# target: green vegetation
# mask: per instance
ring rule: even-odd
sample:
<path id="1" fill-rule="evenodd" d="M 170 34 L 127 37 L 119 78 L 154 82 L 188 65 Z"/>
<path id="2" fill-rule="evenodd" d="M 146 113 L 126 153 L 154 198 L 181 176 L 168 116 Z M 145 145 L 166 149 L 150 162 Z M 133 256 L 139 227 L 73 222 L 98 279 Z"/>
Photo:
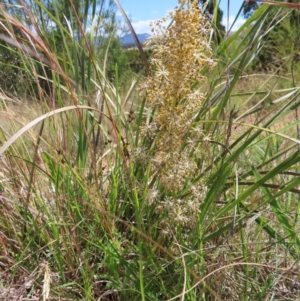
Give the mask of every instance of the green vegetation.
<path id="1" fill-rule="evenodd" d="M 29 8 L 22 1 L 22 9 L 14 2 L 0 5 L 0 28 L 1 52 L 9 57 L 9 61 L 1 60 L 2 78 L 7 73 L 7 83 L 1 87 L 0 117 L 0 300 L 160 300 L 298 300 L 300 293 L 298 266 L 300 257 L 299 218 L 300 150 L 298 110 L 300 77 L 289 69 L 280 72 L 273 66 L 266 72 L 253 71 L 271 33 L 278 30 L 270 20 L 274 6 L 260 5 L 236 33 L 211 46 L 211 28 L 205 15 L 193 4 L 182 4 L 172 15 L 173 21 L 161 36 L 160 23 L 156 25 L 151 49 L 145 51 L 149 59 L 150 75 L 142 69 L 135 50 L 122 50 L 116 39 L 116 27 L 100 27 L 114 22 L 102 23 L 97 18 L 97 5 L 87 0 L 76 3 L 87 9 L 82 15 L 72 4 L 67 15 L 68 22 L 39 1 L 33 1 Z M 43 16 L 56 27 L 54 31 L 45 32 L 46 26 L 33 16 Z M 110 4 L 107 2 L 108 20 L 114 19 Z M 290 57 L 295 57 L 294 48 L 285 49 Z M 286 12 L 280 22 L 284 23 L 290 14 Z M 83 30 L 90 20 L 89 31 Z M 16 77 L 8 77 L 13 72 L 18 73 Z"/>
<path id="2" fill-rule="evenodd" d="M 300 51 L 300 18 L 299 13 L 297 10 L 297 1 L 291 0 L 293 1 L 287 1 L 287 3 L 281 7 L 275 4 L 270 7 L 270 12 L 266 18 L 265 26 L 261 29 L 265 34 L 265 38 L 261 41 L 256 64 L 253 64 L 253 69 L 257 71 L 262 71 L 269 72 L 273 70 L 283 74 L 289 72 L 294 74 L 300 71 L 299 57 Z M 256 2 L 245 2 L 243 11 L 244 15 L 248 17 L 259 7 Z"/>

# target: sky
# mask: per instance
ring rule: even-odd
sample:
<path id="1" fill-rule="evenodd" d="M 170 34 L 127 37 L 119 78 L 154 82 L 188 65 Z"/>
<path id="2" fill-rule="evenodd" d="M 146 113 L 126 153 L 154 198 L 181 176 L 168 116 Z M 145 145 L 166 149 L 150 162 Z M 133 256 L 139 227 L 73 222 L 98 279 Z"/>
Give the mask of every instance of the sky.
<path id="1" fill-rule="evenodd" d="M 136 32 L 137 33 L 151 33 L 151 30 L 149 24 L 151 21 L 159 19 L 167 15 L 168 12 L 178 5 L 178 0 L 119 0 L 123 8 L 129 17 Z M 228 0 L 220 0 L 220 6 L 223 12 L 223 23 L 226 27 L 228 18 L 230 26 L 234 20 L 242 4 L 242 0 L 229 0 L 230 4 L 229 15 L 227 8 Z M 241 16 L 237 21 L 232 30 L 234 31 L 238 29 L 242 25 L 245 20 Z M 117 14 L 121 17 L 120 13 Z"/>

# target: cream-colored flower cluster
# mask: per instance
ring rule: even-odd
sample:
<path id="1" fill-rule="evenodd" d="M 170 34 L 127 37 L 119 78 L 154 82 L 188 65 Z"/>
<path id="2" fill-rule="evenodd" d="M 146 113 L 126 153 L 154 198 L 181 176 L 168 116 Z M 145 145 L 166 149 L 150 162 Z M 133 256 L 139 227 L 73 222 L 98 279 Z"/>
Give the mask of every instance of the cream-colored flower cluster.
<path id="1" fill-rule="evenodd" d="M 151 67 L 153 74 L 148 79 L 146 83 L 148 105 L 156 110 L 152 121 L 156 130 L 156 142 L 157 152 L 155 160 L 161 167 L 161 183 L 165 190 L 175 194 L 183 189 L 187 179 L 194 173 L 197 167 L 193 159 L 189 158 L 189 153 L 195 145 L 183 142 L 186 136 L 191 130 L 193 119 L 201 108 L 204 97 L 198 87 L 207 80 L 202 74 L 204 68 L 211 67 L 215 64 L 211 58 L 211 49 L 209 45 L 209 20 L 205 17 L 195 1 L 188 7 L 183 1 L 179 1 L 180 7 L 175 9 L 170 15 L 173 21 L 167 29 L 163 25 L 166 19 L 155 22 L 153 30 L 153 36 L 150 43 L 154 44 L 154 52 Z"/>

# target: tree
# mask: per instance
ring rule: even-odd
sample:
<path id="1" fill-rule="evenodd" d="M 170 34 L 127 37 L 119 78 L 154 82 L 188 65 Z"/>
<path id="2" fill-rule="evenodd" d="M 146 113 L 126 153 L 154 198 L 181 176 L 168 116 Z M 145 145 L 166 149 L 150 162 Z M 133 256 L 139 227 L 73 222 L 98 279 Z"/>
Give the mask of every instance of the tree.
<path id="1" fill-rule="evenodd" d="M 252 14 L 259 6 L 259 4 L 255 1 L 248 1 L 243 3 L 243 15 L 245 18 L 249 18 Z"/>

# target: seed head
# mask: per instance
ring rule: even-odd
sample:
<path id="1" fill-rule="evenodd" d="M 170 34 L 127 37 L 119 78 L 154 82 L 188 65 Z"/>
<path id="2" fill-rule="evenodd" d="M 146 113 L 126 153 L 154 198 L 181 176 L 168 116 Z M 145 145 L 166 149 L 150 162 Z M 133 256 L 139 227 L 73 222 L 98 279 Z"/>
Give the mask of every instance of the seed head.
<path id="1" fill-rule="evenodd" d="M 190 222 L 189 216 L 193 207 L 195 216 L 206 190 L 205 184 L 193 186 L 191 181 L 195 176 L 197 169 L 195 158 L 199 161 L 200 155 L 190 156 L 192 150 L 200 152 L 197 145 L 202 134 L 201 129 L 193 124 L 194 119 L 202 106 L 204 95 L 199 88 L 207 81 L 203 71 L 214 66 L 212 58 L 212 51 L 209 44 L 210 28 L 209 20 L 202 12 L 195 0 L 188 8 L 183 0 L 179 0 L 180 7 L 176 9 L 169 14 L 173 21 L 169 27 L 164 27 L 165 19 L 155 22 L 152 30 L 153 34 L 150 42 L 153 47 L 153 57 L 150 64 L 152 73 L 147 79 L 145 85 L 147 93 L 147 104 L 156 111 L 151 121 L 152 126 L 145 126 L 142 132 L 149 137 L 155 137 L 156 154 L 152 160 L 155 161 L 154 168 L 159 168 L 160 174 L 160 184 L 168 195 L 173 196 L 161 202 L 156 206 L 159 212 L 167 211 L 169 217 L 168 224 L 173 220 L 186 225 Z M 176 200 L 176 195 L 187 187 L 192 187 L 189 200 Z"/>

